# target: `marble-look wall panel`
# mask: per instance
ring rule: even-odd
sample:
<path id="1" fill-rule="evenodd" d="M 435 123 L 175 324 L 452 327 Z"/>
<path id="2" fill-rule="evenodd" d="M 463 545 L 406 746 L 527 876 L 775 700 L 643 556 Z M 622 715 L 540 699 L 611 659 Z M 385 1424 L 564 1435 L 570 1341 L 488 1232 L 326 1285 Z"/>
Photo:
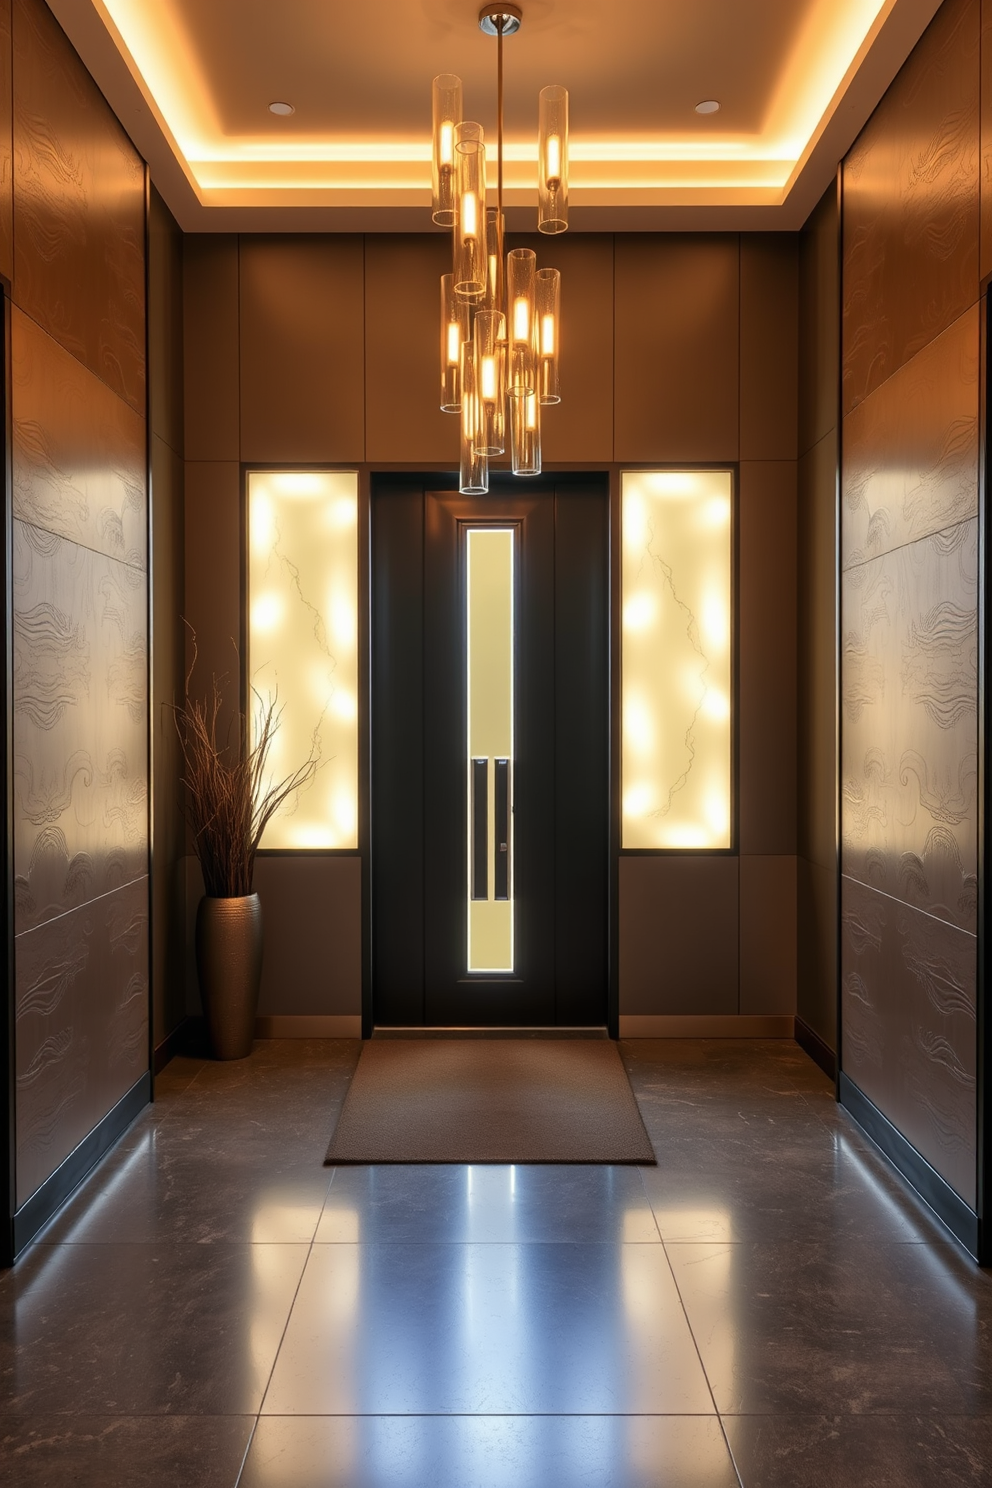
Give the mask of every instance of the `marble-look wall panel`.
<path id="1" fill-rule="evenodd" d="M 978 644 L 978 523 L 974 519 L 844 572 L 842 590 L 842 862 L 844 873 L 975 934 L 977 907 Z"/>
<path id="2" fill-rule="evenodd" d="M 145 568 L 147 557 L 147 466 L 145 422 L 135 411 L 15 305 L 12 312 L 13 505 L 15 518 L 132 565 Z"/>
<path id="3" fill-rule="evenodd" d="M 843 422 L 843 454 L 842 549 L 845 567 L 856 564 L 965 520 L 978 513 L 980 311 L 976 304 L 856 407 Z"/>
<path id="4" fill-rule="evenodd" d="M 11 62 L 12 42 L 12 0 L 0 0 L 0 273 L 11 280 L 13 273 L 13 177 L 12 66 Z"/>
<path id="5" fill-rule="evenodd" d="M 141 571 L 22 522 L 15 522 L 13 552 L 14 667 L 13 682 L 15 919 L 17 934 L 147 873 L 147 702 L 146 575 Z"/>
<path id="6" fill-rule="evenodd" d="M 18 1206 L 30 1197 L 148 1068 L 148 883 L 143 878 L 22 934 L 16 940 L 16 1185 Z"/>
<path id="7" fill-rule="evenodd" d="M 979 0 L 946 0 L 849 153 L 844 164 L 843 257 L 843 406 L 848 412 L 977 301 L 979 280 Z"/>
<path id="8" fill-rule="evenodd" d="M 142 161 L 43 0 L 14 0 L 13 20 L 14 86 L 14 301 L 120 396 L 143 414 L 145 403 L 145 169 Z"/>
<path id="9" fill-rule="evenodd" d="M 843 1065 L 845 1072 L 972 1208 L 976 1203 L 977 1104 L 976 1099 L 976 995 L 977 943 L 974 936 L 846 877 L 842 882 L 842 987 Z"/>

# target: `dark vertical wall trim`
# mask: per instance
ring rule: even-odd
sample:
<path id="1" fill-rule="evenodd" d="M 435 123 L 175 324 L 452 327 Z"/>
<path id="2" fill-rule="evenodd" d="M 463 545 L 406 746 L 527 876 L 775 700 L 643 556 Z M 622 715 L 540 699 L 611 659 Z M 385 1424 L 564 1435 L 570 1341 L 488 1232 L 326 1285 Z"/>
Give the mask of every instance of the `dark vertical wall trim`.
<path id="1" fill-rule="evenodd" d="M 10 301 L 6 284 L 2 296 L 3 324 L 2 402 L 4 440 L 3 463 L 4 588 L 0 624 L 0 642 L 3 654 L 3 737 L 0 764 L 0 824 L 3 856 L 0 865 L 0 887 L 5 928 L 2 975 L 3 1003 L 0 1013 L 0 1073 L 3 1083 L 1 1093 L 4 1126 L 0 1151 L 0 1190 L 4 1207 L 0 1237 L 0 1267 L 10 1265 L 14 1256 L 13 1219 L 15 1208 L 16 1147 L 14 1055 L 15 1003 L 13 864 L 13 765 L 12 540 L 12 498 L 10 369 Z"/>

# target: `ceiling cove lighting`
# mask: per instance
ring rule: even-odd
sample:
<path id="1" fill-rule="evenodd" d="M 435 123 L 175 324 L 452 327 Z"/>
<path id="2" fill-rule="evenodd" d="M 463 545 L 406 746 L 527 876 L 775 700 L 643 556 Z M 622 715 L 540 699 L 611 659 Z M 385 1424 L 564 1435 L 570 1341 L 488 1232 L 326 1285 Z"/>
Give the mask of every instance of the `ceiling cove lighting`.
<path id="1" fill-rule="evenodd" d="M 460 414 L 460 493 L 485 494 L 488 490 L 489 460 L 506 454 L 508 429 L 512 472 L 520 476 L 541 474 L 540 407 L 559 402 L 560 271 L 538 267 L 534 250 L 515 247 L 504 257 L 503 39 L 519 30 L 522 18 L 519 8 L 505 3 L 501 8 L 484 7 L 478 20 L 482 31 L 497 38 L 497 182 L 495 207 L 488 201 L 485 140 L 481 124 L 463 119 L 462 81 L 454 74 L 441 74 L 433 80 L 432 213 L 435 224 L 452 229 L 452 272 L 441 277 L 440 383 L 442 411 Z M 553 236 L 568 228 L 568 96 L 566 88 L 554 84 L 540 91 L 538 138 L 538 230 Z"/>

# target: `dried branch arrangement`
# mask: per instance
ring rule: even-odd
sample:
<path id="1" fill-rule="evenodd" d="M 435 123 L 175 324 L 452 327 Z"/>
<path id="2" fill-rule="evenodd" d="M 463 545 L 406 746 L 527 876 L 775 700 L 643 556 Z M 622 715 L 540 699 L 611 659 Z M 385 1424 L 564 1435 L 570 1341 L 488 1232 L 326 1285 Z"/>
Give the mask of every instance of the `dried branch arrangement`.
<path id="1" fill-rule="evenodd" d="M 187 676 L 184 702 L 173 709 L 184 760 L 185 813 L 203 875 L 207 897 L 241 897 L 251 894 L 255 856 L 264 830 L 272 816 L 288 798 L 311 782 L 319 765 L 316 738 L 306 763 L 278 782 L 266 785 L 266 761 L 283 712 L 276 697 L 264 698 L 253 688 L 256 706 L 254 744 L 249 747 L 247 721 L 242 713 L 233 720 L 223 743 L 218 738 L 223 702 L 222 687 L 214 675 L 210 697 L 204 700 L 190 698 L 189 685 L 197 654 L 194 636 L 192 665 Z"/>

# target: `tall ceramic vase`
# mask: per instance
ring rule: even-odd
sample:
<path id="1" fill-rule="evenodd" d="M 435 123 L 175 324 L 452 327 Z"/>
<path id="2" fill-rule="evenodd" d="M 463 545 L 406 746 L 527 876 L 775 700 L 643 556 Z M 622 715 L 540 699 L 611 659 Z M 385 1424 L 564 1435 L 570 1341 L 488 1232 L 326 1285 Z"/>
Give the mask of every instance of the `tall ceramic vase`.
<path id="1" fill-rule="evenodd" d="M 196 923 L 196 956 L 200 987 L 211 1045 L 219 1060 L 243 1059 L 251 1053 L 258 1002 L 262 961 L 262 917 L 259 896 L 254 894 L 235 898 L 204 897 L 199 904 Z"/>

